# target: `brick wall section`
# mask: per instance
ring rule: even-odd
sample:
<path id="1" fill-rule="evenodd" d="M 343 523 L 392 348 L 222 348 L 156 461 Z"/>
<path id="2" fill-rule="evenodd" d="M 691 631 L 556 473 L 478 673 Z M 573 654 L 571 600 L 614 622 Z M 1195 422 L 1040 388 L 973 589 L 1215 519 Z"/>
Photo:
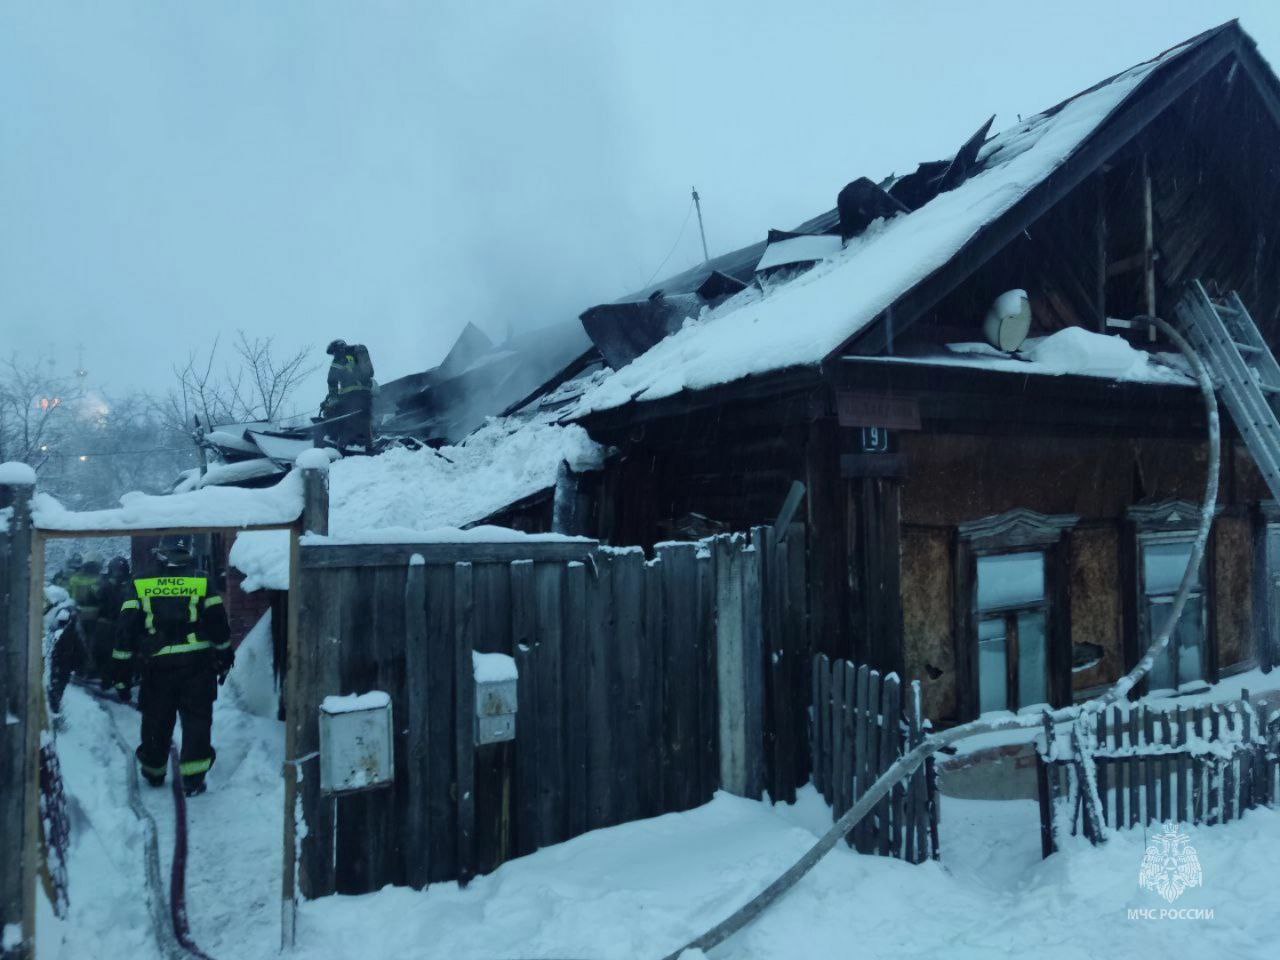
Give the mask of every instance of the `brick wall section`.
<path id="1" fill-rule="evenodd" d="M 261 590 L 250 593 L 241 589 L 245 577 L 234 569 L 227 569 L 227 587 L 224 598 L 231 629 L 231 638 L 234 645 L 238 645 L 271 606 L 271 591 Z"/>

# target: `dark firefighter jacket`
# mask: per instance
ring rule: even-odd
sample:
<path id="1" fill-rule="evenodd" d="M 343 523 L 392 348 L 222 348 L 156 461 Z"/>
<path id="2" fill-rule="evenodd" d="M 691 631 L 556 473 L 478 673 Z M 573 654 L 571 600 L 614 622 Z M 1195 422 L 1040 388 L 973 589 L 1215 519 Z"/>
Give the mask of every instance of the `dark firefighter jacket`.
<path id="1" fill-rule="evenodd" d="M 205 576 L 178 575 L 134 579 L 134 597 L 123 602 L 116 625 L 115 647 L 112 655 L 121 676 L 127 675 L 127 667 L 146 664 L 159 665 L 163 662 L 186 662 L 188 657 L 204 654 L 225 655 L 230 652 L 230 630 L 221 597 L 209 592 L 208 581 Z"/>
<path id="2" fill-rule="evenodd" d="M 339 398 L 351 394 L 371 391 L 373 383 L 374 371 L 367 349 L 362 345 L 349 345 L 345 350 L 334 356 L 329 369 L 327 381 L 328 391 L 328 402 L 333 403 Z"/>

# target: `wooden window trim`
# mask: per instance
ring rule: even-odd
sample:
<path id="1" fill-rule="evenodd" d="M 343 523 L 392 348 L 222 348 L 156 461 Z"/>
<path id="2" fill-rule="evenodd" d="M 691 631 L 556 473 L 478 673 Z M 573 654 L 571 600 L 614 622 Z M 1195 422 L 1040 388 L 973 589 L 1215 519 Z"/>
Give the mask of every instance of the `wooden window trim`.
<path id="1" fill-rule="evenodd" d="M 1166 500 L 1130 507 L 1126 514 L 1126 529 L 1123 544 L 1122 576 L 1127 584 L 1124 645 L 1125 670 L 1132 669 L 1146 650 L 1151 638 L 1143 559 L 1144 547 L 1150 543 L 1184 542 L 1195 537 L 1201 513 L 1200 504 L 1180 500 Z M 1216 538 L 1211 528 L 1202 565 L 1200 590 L 1193 595 L 1202 598 L 1202 633 L 1205 659 L 1204 680 L 1211 685 L 1219 681 L 1218 646 L 1215 621 L 1216 593 Z M 1136 699 L 1146 695 L 1151 689 L 1148 674 L 1131 692 L 1131 698 Z M 1175 681 L 1178 676 L 1178 651 L 1170 649 Z"/>
<path id="2" fill-rule="evenodd" d="M 1046 652 L 1049 702 L 1055 708 L 1071 703 L 1070 532 L 1080 518 L 1073 515 L 1046 515 L 1025 509 L 1018 509 L 957 526 L 954 541 L 955 568 L 953 608 L 956 675 L 956 716 L 961 722 L 979 716 L 978 663 L 977 567 L 978 557 L 1036 551 L 1045 555 L 1045 599 L 1041 602 L 1046 610 Z M 1016 656 L 1007 658 L 1012 676 L 1010 703 L 1016 703 Z M 1026 610 L 1039 605 L 1027 604 Z"/>

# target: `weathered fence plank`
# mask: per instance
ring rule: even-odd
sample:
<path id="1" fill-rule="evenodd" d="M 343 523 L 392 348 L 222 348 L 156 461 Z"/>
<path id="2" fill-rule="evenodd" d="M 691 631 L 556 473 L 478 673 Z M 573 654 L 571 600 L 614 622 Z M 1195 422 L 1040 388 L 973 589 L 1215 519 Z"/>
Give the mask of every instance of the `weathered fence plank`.
<path id="1" fill-rule="evenodd" d="M 17 931 L 16 941 L 0 947 L 25 960 L 35 954 L 36 818 L 38 775 L 39 724 L 33 719 L 39 699 L 40 661 L 32 655 L 32 630 L 38 627 L 38 606 L 33 609 L 33 597 L 42 561 L 36 554 L 40 541 L 35 537 L 31 517 L 32 484 L 0 484 L 0 675 L 0 750 L 0 865 L 0 930 L 9 938 Z"/>
<path id="2" fill-rule="evenodd" d="M 593 829 L 614 824 L 612 760 L 614 722 L 611 680 L 614 647 L 613 636 L 612 553 L 602 551 L 596 559 L 596 575 L 589 580 L 588 598 L 589 636 L 588 684 L 585 692 L 592 721 L 588 728 L 588 828 Z"/>
<path id="3" fill-rule="evenodd" d="M 669 758 L 668 770 L 670 775 L 664 784 L 666 806 L 672 810 L 688 809 L 699 803 L 696 743 L 699 713 L 695 672 L 700 661 L 697 622 L 696 567 L 696 548 L 695 544 L 669 543 L 657 547 L 663 579 L 665 616 L 664 661 L 664 742 Z"/>
<path id="4" fill-rule="evenodd" d="M 538 675 L 535 627 L 535 600 L 533 578 L 533 561 L 526 559 L 512 562 L 509 569 L 511 626 L 513 650 L 517 666 L 517 695 L 515 785 L 517 797 L 515 854 L 524 855 L 539 849 L 540 840 L 538 781 L 540 772 L 539 755 L 539 708 L 542 703 L 537 691 Z"/>
<path id="5" fill-rule="evenodd" d="M 587 829 L 587 733 L 588 717 L 585 694 L 587 679 L 587 568 L 582 562 L 568 563 L 564 573 L 563 677 L 565 696 L 565 799 L 568 836 L 578 836 Z"/>
<path id="6" fill-rule="evenodd" d="M 562 685 L 563 602 L 562 568 L 559 564 L 535 563 L 533 572 L 535 601 L 537 655 L 534 665 L 537 675 L 539 794 L 539 846 L 548 846 L 567 839 L 564 715 L 566 695 Z"/>
<path id="7" fill-rule="evenodd" d="M 452 563 L 426 566 L 427 616 L 427 640 L 425 667 L 432 693 L 427 704 L 429 736 L 426 746 L 429 772 L 425 799 L 433 829 L 428 849 L 429 863 L 428 874 L 431 882 L 452 879 L 457 875 L 457 851 L 454 836 L 456 821 L 456 774 L 454 752 L 456 719 L 454 705 L 455 692 L 454 591 Z"/>
<path id="8" fill-rule="evenodd" d="M 664 671 L 665 667 L 663 633 L 665 621 L 665 607 L 663 583 L 659 568 L 661 562 L 656 560 L 644 564 L 644 618 L 645 656 L 643 660 L 646 697 L 645 723 L 644 727 L 646 768 L 645 781 L 640 787 L 644 802 L 644 816 L 654 816 L 664 811 L 665 779 L 668 775 L 666 751 L 663 736 L 663 725 L 666 708 Z"/>
<path id="9" fill-rule="evenodd" d="M 460 884 L 468 883 L 475 871 L 474 833 L 475 829 L 475 802 L 474 787 L 475 767 L 474 744 L 475 689 L 473 672 L 474 616 L 473 570 L 470 562 L 458 562 L 454 567 L 455 732 L 455 752 L 457 795 L 457 871 Z"/>
<path id="10" fill-rule="evenodd" d="M 647 805 L 636 788 L 650 771 L 651 754 L 643 749 L 645 741 L 647 676 L 649 665 L 641 654 L 647 644 L 644 629 L 644 557 L 637 550 L 615 556 L 612 564 L 614 625 L 611 684 L 615 722 L 613 764 L 615 811 L 614 819 L 620 823 L 641 817 Z"/>

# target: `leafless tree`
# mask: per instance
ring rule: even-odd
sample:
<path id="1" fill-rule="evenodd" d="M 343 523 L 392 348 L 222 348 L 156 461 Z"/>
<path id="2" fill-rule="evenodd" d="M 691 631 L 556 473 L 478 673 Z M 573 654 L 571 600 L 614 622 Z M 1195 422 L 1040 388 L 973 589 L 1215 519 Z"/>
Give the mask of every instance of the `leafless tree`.
<path id="1" fill-rule="evenodd" d="M 281 415 L 299 386 L 317 367 L 306 362 L 311 348 L 303 346 L 290 355 L 279 356 L 272 337 L 250 337 L 240 330 L 233 348 L 235 360 L 222 365 L 218 363 L 220 339 L 216 337 L 207 351 L 191 351 L 184 366 L 174 366 L 177 383 L 168 393 L 163 404 L 166 419 L 189 430 L 198 421 L 203 429 L 222 423 L 276 419 Z"/>
<path id="2" fill-rule="evenodd" d="M 238 393 L 242 407 L 256 419 L 273 420 L 281 414 L 286 404 L 301 383 L 317 369 L 318 363 L 308 363 L 310 347 L 304 346 L 288 356 L 277 356 L 274 350 L 274 337 L 248 337 L 242 329 L 237 336 L 235 351 L 241 360 L 237 383 L 245 386 L 244 393 Z"/>
<path id="3" fill-rule="evenodd" d="M 56 374 L 52 358 L 24 361 L 15 354 L 0 365 L 0 462 L 18 460 L 39 467 L 44 459 L 44 450 L 55 437 L 60 426 L 68 419 L 68 412 L 80 398 L 80 389 L 73 379 Z"/>

